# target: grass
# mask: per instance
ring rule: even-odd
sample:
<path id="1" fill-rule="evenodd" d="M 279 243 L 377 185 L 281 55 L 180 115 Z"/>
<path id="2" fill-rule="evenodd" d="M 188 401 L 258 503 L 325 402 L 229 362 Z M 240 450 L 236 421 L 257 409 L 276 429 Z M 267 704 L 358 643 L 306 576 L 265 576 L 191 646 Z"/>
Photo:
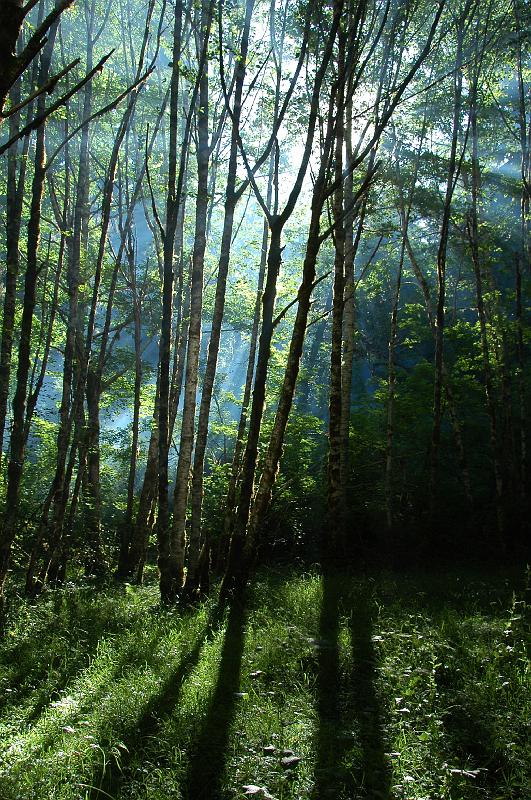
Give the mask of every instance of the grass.
<path id="1" fill-rule="evenodd" d="M 0 800 L 141 800 L 234 800 L 245 797 L 245 785 L 260 787 L 255 796 L 291 800 L 345 800 L 391 798 L 410 800 L 524 800 L 530 796 L 527 743 L 529 739 L 528 611 L 523 598 L 525 575 L 512 578 L 466 574 L 349 576 L 270 572 L 258 575 L 244 601 L 219 609 L 214 595 L 193 610 L 160 610 L 155 584 L 141 588 L 76 586 L 48 593 L 33 605 L 19 598 L 0 657 Z"/>

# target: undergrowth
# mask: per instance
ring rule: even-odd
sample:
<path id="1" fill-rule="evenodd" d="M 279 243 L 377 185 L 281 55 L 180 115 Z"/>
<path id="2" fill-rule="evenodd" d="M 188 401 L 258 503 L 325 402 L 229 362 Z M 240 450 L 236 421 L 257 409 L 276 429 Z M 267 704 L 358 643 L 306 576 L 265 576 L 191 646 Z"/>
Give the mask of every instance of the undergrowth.
<path id="1" fill-rule="evenodd" d="M 233 800 L 251 795 L 279 800 L 389 798 L 400 800 L 525 800 L 529 795 L 528 752 L 529 726 L 528 611 L 523 596 L 524 579 L 464 574 L 401 576 L 389 574 L 369 576 L 269 573 L 258 574 L 244 599 L 221 609 L 214 595 L 193 609 L 160 609 L 155 586 L 74 586 L 49 592 L 33 603 L 17 598 L 8 634 L 0 649 L 0 800 L 83 800 L 109 797 L 115 800 Z"/>

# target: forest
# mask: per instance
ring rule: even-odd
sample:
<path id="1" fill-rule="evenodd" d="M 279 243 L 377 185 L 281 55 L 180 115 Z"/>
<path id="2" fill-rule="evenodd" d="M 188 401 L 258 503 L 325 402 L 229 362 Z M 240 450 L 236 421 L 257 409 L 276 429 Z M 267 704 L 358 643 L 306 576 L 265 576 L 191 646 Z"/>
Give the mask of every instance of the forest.
<path id="1" fill-rule="evenodd" d="M 382 800 L 526 800 L 531 790 L 529 762 L 531 587 L 528 544 L 531 501 L 531 2 L 522 0 L 0 0 L 0 800 L 243 800 Z"/>

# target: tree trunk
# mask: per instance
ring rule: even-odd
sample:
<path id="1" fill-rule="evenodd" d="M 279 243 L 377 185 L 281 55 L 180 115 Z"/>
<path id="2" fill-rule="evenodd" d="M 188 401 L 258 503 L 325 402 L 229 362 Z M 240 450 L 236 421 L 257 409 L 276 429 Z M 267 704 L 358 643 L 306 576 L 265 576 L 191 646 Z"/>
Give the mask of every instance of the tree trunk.
<path id="1" fill-rule="evenodd" d="M 161 331 L 159 347 L 159 412 L 158 431 L 159 441 L 158 464 L 158 518 L 157 525 L 159 581 L 162 602 L 170 602 L 173 598 L 173 578 L 169 526 L 168 479 L 169 427 L 171 331 L 172 323 L 173 281 L 173 266 L 175 235 L 180 197 L 180 191 L 176 184 L 178 116 L 182 23 L 183 11 L 182 2 L 177 0 L 175 8 L 175 20 L 173 37 L 172 70 L 170 93 L 170 106 L 167 197 L 166 206 L 166 219 L 163 246 L 163 275 Z M 186 159 L 187 142 L 186 137 L 181 154 L 179 182 L 182 189 L 183 170 Z"/>
<path id="2" fill-rule="evenodd" d="M 243 562 L 243 548 L 249 517 L 258 452 L 258 444 L 265 399 L 266 379 L 273 332 L 273 317 L 276 294 L 276 285 L 281 263 L 281 239 L 282 225 L 279 217 L 274 217 L 270 222 L 270 236 L 265 287 L 262 299 L 262 326 L 259 342 L 251 410 L 247 440 L 241 470 L 238 505 L 236 510 L 227 566 L 226 578 L 230 582 L 234 576 L 239 581 L 245 569 Z"/>
<path id="3" fill-rule="evenodd" d="M 527 417 L 525 378 L 525 349 L 523 328 L 522 279 L 527 259 L 528 270 L 531 274 L 531 238 L 530 231 L 531 219 L 530 210 L 531 188 L 531 120 L 528 121 L 524 81 L 522 43 L 522 33 L 518 0 L 514 0 L 513 5 L 516 25 L 517 43 L 516 73 L 518 88 L 518 111 L 521 158 L 520 247 L 515 263 L 515 298 L 517 354 L 517 373 L 519 420 L 519 439 L 518 443 L 519 459 L 519 481 L 521 509 L 521 519 L 525 518 L 527 511 L 528 489 Z"/>
<path id="4" fill-rule="evenodd" d="M 201 544 L 201 524 L 204 462 L 207 443 L 210 408 L 216 372 L 225 302 L 225 296 L 231 249 L 234 214 L 239 195 L 236 191 L 236 182 L 239 128 L 240 124 L 242 95 L 245 76 L 251 18 L 255 0 L 247 0 L 239 54 L 235 69 L 235 96 L 232 114 L 232 132 L 227 176 L 225 208 L 214 308 L 206 367 L 203 382 L 194 459 L 192 487 L 192 513 L 186 579 L 186 592 L 191 595 L 197 591 L 199 583 L 199 559 Z"/>
<path id="5" fill-rule="evenodd" d="M 399 205 L 399 213 L 401 232 L 401 245 L 395 295 L 391 316 L 391 324 L 389 344 L 388 369 L 388 389 L 385 483 L 386 513 L 386 519 L 388 531 L 392 531 L 393 525 L 393 450 L 394 428 L 394 410 L 396 382 L 395 352 L 398 328 L 397 321 L 404 261 L 408 242 L 408 232 L 410 217 L 414 199 L 418 174 L 419 162 L 426 132 L 428 109 L 426 104 L 421 128 L 419 144 L 417 149 L 407 202 L 405 202 L 404 194 L 400 171 L 399 154 L 397 158 L 397 170 Z M 425 284 L 426 300 L 431 325 L 433 320 L 427 284 Z"/>
<path id="6" fill-rule="evenodd" d="M 266 383 L 274 326 L 273 319 L 277 282 L 282 260 L 282 232 L 293 211 L 299 196 L 307 169 L 313 144 L 322 86 L 330 61 L 343 7 L 342 0 L 335 0 L 333 19 L 313 83 L 305 145 L 298 173 L 283 210 L 279 215 L 277 208 L 278 192 L 278 173 L 275 174 L 275 211 L 271 215 L 260 196 L 260 202 L 267 215 L 270 231 L 270 238 L 265 285 L 262 301 L 262 327 L 259 342 L 248 434 L 241 472 L 239 500 L 235 516 L 227 567 L 223 583 L 223 593 L 229 591 L 232 584 L 246 583 L 249 559 L 243 557 L 243 549 L 248 527 L 258 453 L 259 438 L 265 403 Z"/>
<path id="7" fill-rule="evenodd" d="M 443 356 L 445 313 L 446 277 L 446 266 L 451 207 L 456 180 L 456 173 L 460 168 L 457 157 L 457 149 L 460 124 L 462 89 L 462 72 L 463 28 L 465 19 L 461 18 L 458 24 L 456 57 L 453 78 L 454 82 L 452 136 L 448 166 L 445 198 L 437 258 L 437 284 L 438 290 L 435 320 L 435 364 L 433 418 L 430 459 L 430 509 L 433 517 L 436 507 L 437 481 L 442 415 L 442 396 L 444 367 Z"/>
<path id="8" fill-rule="evenodd" d="M 310 414 L 311 404 L 310 398 L 312 382 L 318 385 L 318 381 L 321 375 L 316 373 L 316 365 L 318 360 L 319 352 L 323 344 L 328 325 L 327 318 L 331 309 L 333 293 L 333 286 L 331 283 L 325 303 L 325 310 L 322 315 L 322 319 L 313 323 L 309 323 L 317 326 L 307 353 L 304 357 L 305 371 L 305 377 L 300 379 L 298 384 L 296 401 L 298 412 Z M 320 416 L 319 409 L 316 416 Z M 308 379 L 310 374 L 312 380 Z"/>
<path id="9" fill-rule="evenodd" d="M 145 470 L 135 523 L 131 533 L 131 540 L 128 555 L 127 564 L 121 577 L 135 576 L 135 582 L 141 583 L 146 552 L 152 527 L 152 516 L 157 493 L 159 439 L 158 425 L 159 415 L 159 388 L 157 380 L 157 388 L 154 414 Z M 175 340 L 173 373 L 169 398 L 169 438 L 171 439 L 180 399 L 183 379 L 186 353 L 186 335 L 189 319 L 189 279 L 182 290 L 181 308 L 177 320 Z M 180 280 L 182 284 L 183 260 L 181 256 Z"/>
<path id="10" fill-rule="evenodd" d="M 135 373 L 133 400 L 132 436 L 127 489 L 127 501 L 125 517 L 122 526 L 119 559 L 119 564 L 125 564 L 128 555 L 130 535 L 133 517 L 134 493 L 137 467 L 139 436 L 140 408 L 140 397 L 142 377 L 141 338 L 141 305 L 137 290 L 136 277 L 136 267 L 134 257 L 134 250 L 132 244 L 128 251 L 129 273 L 133 306 L 134 324 Z"/>
<path id="11" fill-rule="evenodd" d="M 310 226 L 306 245 L 301 284 L 297 296 L 298 304 L 278 406 L 263 469 L 251 510 L 247 537 L 245 543 L 245 560 L 248 565 L 253 560 L 256 550 L 259 531 L 269 504 L 274 483 L 280 461 L 285 432 L 292 404 L 301 361 L 309 311 L 311 306 L 310 299 L 315 283 L 317 258 L 322 241 L 320 234 L 320 222 L 324 200 L 324 189 L 332 142 L 332 133 L 331 118 L 329 114 L 328 132 L 321 157 L 320 170 L 315 182 L 312 197 Z"/>
<path id="12" fill-rule="evenodd" d="M 75 204 L 71 236 L 67 239 L 68 249 L 67 278 L 68 306 L 67 328 L 63 360 L 63 374 L 55 471 L 50 491 L 41 513 L 40 532 L 34 545 L 26 578 L 26 591 L 32 595 L 39 587 L 34 583 L 36 574 L 46 577 L 50 561 L 50 556 L 60 545 L 68 492 L 65 482 L 67 472 L 66 464 L 74 417 L 73 411 L 81 399 L 79 393 L 75 391 L 75 375 L 78 368 L 76 342 L 78 327 L 78 312 L 80 273 L 83 243 L 87 236 L 89 209 L 90 159 L 89 150 L 89 125 L 82 129 L 80 140 L 79 162 Z M 94 0 L 87 21 L 87 70 L 92 69 L 93 55 Z M 93 90 L 91 81 L 85 85 L 83 104 L 83 119 L 91 115 Z M 40 570 L 38 565 L 40 558 L 44 563 Z"/>
<path id="13" fill-rule="evenodd" d="M 398 327 L 398 310 L 400 295 L 405 247 L 405 242 L 403 237 L 401 246 L 394 298 L 391 315 L 390 334 L 388 348 L 388 385 L 387 408 L 386 449 L 385 483 L 386 515 L 387 528 L 390 532 L 393 527 L 393 450 L 394 428 L 394 406 L 396 387 L 396 374 L 395 355 Z M 407 225 L 407 220 L 402 220 L 403 230 Z"/>
<path id="14" fill-rule="evenodd" d="M 146 467 L 138 504 L 138 508 L 135 523 L 130 535 L 130 543 L 128 538 L 128 549 L 127 558 L 123 565 L 119 564 L 118 576 L 123 578 L 132 576 L 136 574 L 140 577 L 139 584 L 142 580 L 142 570 L 138 566 L 145 561 L 144 554 L 148 544 L 149 526 L 149 519 L 152 507 L 155 501 L 157 492 L 157 458 L 159 446 L 158 431 L 158 386 L 157 391 L 147 458 Z"/>
<path id="15" fill-rule="evenodd" d="M 225 507 L 224 523 L 217 556 L 216 565 L 218 571 L 222 572 L 225 567 L 230 543 L 234 520 L 234 513 L 236 505 L 237 485 L 240 472 L 244 439 L 247 423 L 247 416 L 252 389 L 261 316 L 261 304 L 267 261 L 269 228 L 267 218 L 264 217 L 261 249 L 256 298 L 252 325 L 246 376 L 237 433 L 235 443 Z M 271 156 L 270 161 L 266 199 L 266 205 L 269 211 L 271 207 L 274 166 L 274 156 Z"/>
<path id="16" fill-rule="evenodd" d="M 19 153 L 18 142 L 13 143 L 7 155 L 6 206 L 6 270 L 0 353 L 0 464 L 3 457 L 3 448 L 11 372 L 14 319 L 15 321 L 17 280 L 19 271 L 19 247 L 26 173 L 28 161 L 27 157 L 30 139 L 28 134 Z M 9 141 L 18 133 L 20 124 L 20 111 L 13 113 L 9 120 Z M 10 93 L 11 102 L 14 107 L 21 101 L 21 78 L 14 83 Z M 38 59 L 35 59 L 31 77 L 31 85 L 37 83 L 39 75 Z M 34 102 L 30 102 L 26 114 L 26 125 L 30 122 L 33 114 Z M 41 25 L 44 11 L 44 3 L 40 0 L 37 25 Z"/>
<path id="17" fill-rule="evenodd" d="M 345 496 L 350 480 L 350 423 L 352 378 L 356 325 L 355 290 L 355 259 L 362 233 L 366 209 L 366 203 L 362 206 L 355 237 L 354 236 L 354 209 L 348 211 L 354 201 L 354 184 L 353 175 L 350 171 L 344 183 L 344 207 L 347 212 L 345 218 L 343 322 L 342 339 L 341 387 L 340 447 L 340 478 Z M 352 102 L 350 98 L 346 106 L 345 144 L 347 166 L 353 161 L 352 145 Z"/>
<path id="18" fill-rule="evenodd" d="M 443 372 L 442 376 L 443 386 L 450 415 L 463 487 L 469 511 L 473 516 L 474 506 L 470 474 L 463 439 L 462 423 L 459 418 L 455 400 L 446 368 L 443 362 Z M 428 284 L 415 255 L 407 231 L 405 241 L 407 253 L 416 278 L 422 290 L 426 312 L 434 340 L 436 336 L 435 317 L 432 305 L 430 290 Z"/>
<path id="19" fill-rule="evenodd" d="M 139 189 L 139 181 L 130 205 L 121 233 L 120 247 L 110 286 L 105 320 L 98 359 L 92 353 L 94 331 L 102 272 L 108 237 L 118 161 L 123 142 L 129 130 L 139 93 L 139 88 L 129 94 L 126 108 L 121 119 L 113 144 L 106 173 L 101 206 L 100 232 L 85 347 L 85 366 L 81 375 L 80 394 L 85 388 L 88 413 L 88 442 L 86 478 L 87 498 L 87 536 L 93 546 L 94 556 L 88 559 L 86 569 L 88 574 L 101 575 L 105 569 L 101 543 L 100 419 L 100 409 L 103 386 L 103 374 L 108 351 L 109 332 L 112 320 L 112 308 L 119 267 L 133 218 L 134 203 Z M 147 10 L 143 37 L 135 73 L 135 81 L 141 79 L 149 37 L 154 1 L 150 0 Z"/>
<path id="20" fill-rule="evenodd" d="M 36 297 L 36 288 L 39 269 L 39 252 L 41 209 L 45 178 L 45 129 L 43 124 L 37 129 L 35 149 L 34 172 L 32 186 L 30 212 L 27 230 L 27 257 L 22 315 L 20 333 L 16 387 L 13 402 L 13 418 L 5 509 L 0 530 L 0 627 L 3 627 L 5 616 L 4 587 L 10 560 L 11 548 L 15 534 L 25 450 L 24 429 L 28 382 L 31 354 L 31 338 Z M 40 78 L 43 82 L 48 76 L 57 24 L 53 24 L 48 40 L 41 56 Z M 40 107 L 44 102 L 42 96 L 39 100 Z"/>
<path id="21" fill-rule="evenodd" d="M 10 381 L 14 323 L 15 317 L 17 280 L 19 269 L 19 245 L 21 225 L 23 191 L 26 165 L 26 158 L 22 159 L 18 180 L 17 177 L 18 143 L 14 143 L 8 152 L 7 158 L 6 205 L 6 272 L 0 354 L 0 462 L 3 454 L 3 445 Z M 18 131 L 20 115 L 18 111 L 9 120 L 9 139 Z M 20 101 L 20 80 L 13 87 L 10 97 L 14 106 Z"/>
<path id="22" fill-rule="evenodd" d="M 171 599 L 175 599 L 183 584 L 184 568 L 186 516 L 194 436 L 195 413 L 201 337 L 204 260 L 206 245 L 206 231 L 208 204 L 209 126 L 208 100 L 209 90 L 208 63 L 206 60 L 201 75 L 199 93 L 199 106 L 197 110 L 197 188 L 194 241 L 190 297 L 190 316 L 187 345 L 187 354 L 182 421 L 174 498 L 173 520 L 170 537 L 170 550 L 172 581 Z M 211 21 L 211 13 L 207 1 L 202 0 L 200 48 L 204 50 L 209 40 Z"/>
<path id="23" fill-rule="evenodd" d="M 337 116 L 335 136 L 334 178 L 337 183 L 333 198 L 333 216 L 335 227 L 335 247 L 332 316 L 329 397 L 329 431 L 327 477 L 328 522 L 329 532 L 327 546 L 331 548 L 332 552 L 339 553 L 339 547 L 344 545 L 345 537 L 345 497 L 341 477 L 341 448 L 342 386 L 342 343 L 345 284 L 345 225 L 343 219 L 344 200 L 343 177 L 344 119 L 345 35 L 340 30 L 337 72 L 340 84 L 337 99 Z"/>

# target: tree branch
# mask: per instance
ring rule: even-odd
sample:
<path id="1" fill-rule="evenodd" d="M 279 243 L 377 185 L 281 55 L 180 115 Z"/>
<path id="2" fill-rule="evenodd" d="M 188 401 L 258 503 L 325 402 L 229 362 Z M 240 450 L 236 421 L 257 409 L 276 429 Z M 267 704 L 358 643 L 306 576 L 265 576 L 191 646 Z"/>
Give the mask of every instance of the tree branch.
<path id="1" fill-rule="evenodd" d="M 103 57 L 93 69 L 68 92 L 60 98 L 42 113 L 25 126 L 15 135 L 10 140 L 0 147 L 0 156 L 4 153 L 17 141 L 38 128 L 45 122 L 48 117 L 62 106 L 66 105 L 69 99 L 74 95 L 87 83 L 92 79 L 97 72 L 101 72 L 105 63 L 110 57 L 114 53 L 114 49 Z"/>

